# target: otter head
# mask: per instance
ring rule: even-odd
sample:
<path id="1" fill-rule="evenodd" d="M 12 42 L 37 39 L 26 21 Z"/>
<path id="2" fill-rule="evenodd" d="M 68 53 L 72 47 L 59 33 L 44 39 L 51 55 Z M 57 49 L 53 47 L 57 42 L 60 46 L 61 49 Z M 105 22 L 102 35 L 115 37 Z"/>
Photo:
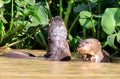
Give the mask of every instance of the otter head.
<path id="1" fill-rule="evenodd" d="M 79 42 L 78 47 L 77 51 L 78 49 L 78 53 L 79 51 L 82 55 L 83 54 L 84 57 L 82 58 L 86 61 L 88 61 L 97 62 L 99 58 L 98 53 L 102 52 L 101 51 L 101 44 L 100 43 L 97 39 L 91 38 L 87 39 L 84 40 L 80 41 Z"/>

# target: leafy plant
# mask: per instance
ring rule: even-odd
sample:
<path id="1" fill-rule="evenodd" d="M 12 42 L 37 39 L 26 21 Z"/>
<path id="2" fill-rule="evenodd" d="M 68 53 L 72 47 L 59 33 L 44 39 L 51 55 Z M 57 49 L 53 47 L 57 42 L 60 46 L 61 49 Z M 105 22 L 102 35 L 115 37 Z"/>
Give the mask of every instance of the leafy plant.
<path id="1" fill-rule="evenodd" d="M 120 51 L 119 47 L 120 41 L 120 14 L 119 16 L 120 12 L 119 6 L 120 8 L 119 0 L 58 0 L 60 1 L 54 0 L 40 0 L 42 1 L 36 0 L 1 0 L 0 5 L 0 46 L 4 46 L 4 45 L 8 46 L 13 45 L 14 42 L 19 44 L 16 45 L 16 48 L 31 48 L 37 44 L 35 43 L 40 44 L 35 46 L 40 46 L 40 48 L 47 49 L 47 31 L 49 22 L 51 21 L 54 16 L 58 15 L 64 20 L 68 33 L 68 40 L 70 47 L 71 51 L 76 51 L 77 45 L 79 40 L 91 37 L 96 38 L 102 42 L 102 46 L 111 48 L 118 52 Z"/>
<path id="2" fill-rule="evenodd" d="M 102 19 L 101 23 L 104 31 L 108 34 L 107 39 L 107 41 L 108 45 L 109 45 L 114 48 L 117 49 L 117 48 L 114 43 L 115 42 L 115 38 L 117 38 L 117 42 L 120 43 L 120 14 L 119 16 L 120 12 L 120 9 L 118 8 L 107 8 L 104 13 Z"/>
<path id="3" fill-rule="evenodd" d="M 3 45 L 7 43 L 8 41 L 8 43 L 13 42 L 12 40 L 15 39 L 14 41 L 17 41 L 19 39 L 25 38 L 25 36 L 29 38 L 32 38 L 33 34 L 34 34 L 38 31 L 42 29 L 40 28 L 44 28 L 44 26 L 48 25 L 48 15 L 44 6 L 43 5 L 42 6 L 40 2 L 36 3 L 35 4 L 35 0 L 27 0 L 23 1 L 25 0 L 19 1 L 21 0 L 15 0 L 15 4 L 14 1 L 12 0 L 11 3 L 11 18 L 10 22 L 6 23 L 9 24 L 10 24 L 8 29 L 5 29 L 6 34 L 5 32 L 4 36 L 2 34 L 3 34 L 1 30 L 0 33 L 1 31 L 1 35 L 4 37 L 2 37 L 3 40 L 1 41 L 1 45 Z M 30 33 L 29 29 L 33 27 L 34 29 L 33 28 Z M 2 28 L 4 24 L 3 25 L 1 24 L 2 27 L 0 28 Z M 26 43 L 24 44 L 25 46 L 26 44 Z M 42 39 L 45 37 L 41 38 Z M 5 14 L 4 16 L 6 16 Z M 23 44 L 23 42 L 21 43 Z M 45 48 L 47 48 L 46 46 Z M 15 6 L 17 7 L 14 7 Z"/>

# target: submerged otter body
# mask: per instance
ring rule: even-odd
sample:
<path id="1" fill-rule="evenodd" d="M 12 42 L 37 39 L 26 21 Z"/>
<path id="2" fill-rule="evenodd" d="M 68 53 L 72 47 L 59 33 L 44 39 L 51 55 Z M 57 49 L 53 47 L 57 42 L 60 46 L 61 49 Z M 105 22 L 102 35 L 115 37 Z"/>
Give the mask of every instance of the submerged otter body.
<path id="1" fill-rule="evenodd" d="M 35 55 L 28 53 L 24 52 L 12 51 L 11 52 L 2 54 L 2 56 L 10 58 L 22 58 L 20 59 L 24 58 L 22 59 L 26 58 L 30 59 L 36 57 Z"/>
<path id="2" fill-rule="evenodd" d="M 10 52 L 2 54 L 1 56 L 4 57 L 11 58 L 24 59 L 37 59 L 43 60 L 47 59 L 42 56 L 36 56 L 30 53 L 18 51 L 10 51 Z"/>
<path id="3" fill-rule="evenodd" d="M 44 59 L 56 61 L 67 61 L 71 60 L 71 52 L 70 54 L 69 46 L 67 40 L 67 31 L 64 23 L 62 19 L 58 16 L 54 17 L 56 18 L 52 18 L 54 19 L 51 21 L 48 33 L 48 50 L 47 52 L 43 57 L 39 56 L 37 57 L 29 53 L 19 52 L 16 51 L 8 53 L 3 54 L 2 56 L 6 57 L 15 58 L 27 58 L 32 59 L 30 58 L 35 58 L 42 59 L 40 58 Z"/>
<path id="4" fill-rule="evenodd" d="M 111 60 L 110 61 L 110 56 L 106 51 L 102 49 L 100 42 L 96 39 L 92 38 L 88 38 L 88 39 L 83 40 L 79 42 L 78 47 L 77 51 L 78 50 L 83 56 L 83 60 L 85 61 L 94 62 L 110 62 Z"/>
<path id="5" fill-rule="evenodd" d="M 56 18 L 53 18 L 52 22 L 50 23 L 48 35 L 48 49 L 47 54 L 44 55 L 44 57 L 49 59 L 52 60 L 54 60 L 67 61 L 71 60 L 71 56 L 68 43 L 67 40 L 67 31 L 64 23 L 62 19 L 58 16 L 54 17 Z"/>

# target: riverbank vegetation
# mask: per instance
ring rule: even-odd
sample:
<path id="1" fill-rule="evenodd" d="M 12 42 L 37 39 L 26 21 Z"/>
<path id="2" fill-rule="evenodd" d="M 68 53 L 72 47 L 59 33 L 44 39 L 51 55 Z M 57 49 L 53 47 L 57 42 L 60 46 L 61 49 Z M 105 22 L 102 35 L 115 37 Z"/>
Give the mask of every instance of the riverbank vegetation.
<path id="1" fill-rule="evenodd" d="M 96 38 L 101 41 L 102 47 L 108 51 L 109 53 L 110 51 L 111 56 L 119 56 L 120 54 L 120 4 L 120 0 L 0 0 L 0 47 L 3 48 L 9 47 L 13 48 L 22 49 L 47 49 L 47 37 L 48 27 L 49 23 L 54 16 L 60 16 L 64 21 L 66 25 L 66 27 L 68 31 L 68 40 L 70 48 L 71 51 L 76 52 L 77 46 L 79 40 L 92 37 L 92 38 Z"/>

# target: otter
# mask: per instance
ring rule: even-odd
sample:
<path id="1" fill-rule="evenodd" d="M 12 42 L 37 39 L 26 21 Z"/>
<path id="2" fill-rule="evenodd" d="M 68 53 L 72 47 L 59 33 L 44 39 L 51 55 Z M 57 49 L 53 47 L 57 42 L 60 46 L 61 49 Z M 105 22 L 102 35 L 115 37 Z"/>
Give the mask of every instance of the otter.
<path id="1" fill-rule="evenodd" d="M 30 53 L 17 51 L 10 51 L 9 53 L 5 53 L 0 56 L 2 56 L 10 58 L 22 58 L 20 59 L 24 58 L 22 59 L 26 58 L 30 59 L 36 57 L 36 56 Z"/>
<path id="2" fill-rule="evenodd" d="M 15 51 L 14 52 L 12 51 L 13 52 L 3 54 L 2 56 L 6 57 L 15 58 L 27 58 L 31 59 L 32 58 L 36 58 L 41 59 L 41 57 L 48 60 L 59 61 L 67 61 L 71 60 L 71 54 L 69 48 L 69 46 L 67 40 L 67 30 L 63 21 L 59 16 L 55 16 L 57 17 L 54 17 L 50 24 L 48 31 L 48 49 L 47 53 L 43 56 L 39 56 L 37 57 L 32 54 L 28 53 L 21 52 Z"/>
<path id="3" fill-rule="evenodd" d="M 79 41 L 77 51 L 78 49 L 78 53 L 79 51 L 83 56 L 83 61 L 96 62 L 111 62 L 111 58 L 109 54 L 109 53 L 102 49 L 101 44 L 97 39 L 93 38 L 89 38 L 81 41 Z"/>
<path id="4" fill-rule="evenodd" d="M 44 55 L 44 57 L 49 59 L 52 60 L 54 60 L 67 61 L 71 60 L 71 55 L 69 47 L 67 40 L 67 30 L 65 25 L 62 19 L 58 16 L 54 17 L 56 18 L 53 18 L 52 22 L 50 24 L 48 34 L 48 49 L 47 54 Z"/>
<path id="5" fill-rule="evenodd" d="M 10 58 L 25 59 L 37 59 L 44 60 L 46 59 L 42 56 L 36 56 L 33 54 L 27 52 L 19 51 L 11 51 L 7 52 L 3 54 L 0 55 L 0 56 Z"/>

